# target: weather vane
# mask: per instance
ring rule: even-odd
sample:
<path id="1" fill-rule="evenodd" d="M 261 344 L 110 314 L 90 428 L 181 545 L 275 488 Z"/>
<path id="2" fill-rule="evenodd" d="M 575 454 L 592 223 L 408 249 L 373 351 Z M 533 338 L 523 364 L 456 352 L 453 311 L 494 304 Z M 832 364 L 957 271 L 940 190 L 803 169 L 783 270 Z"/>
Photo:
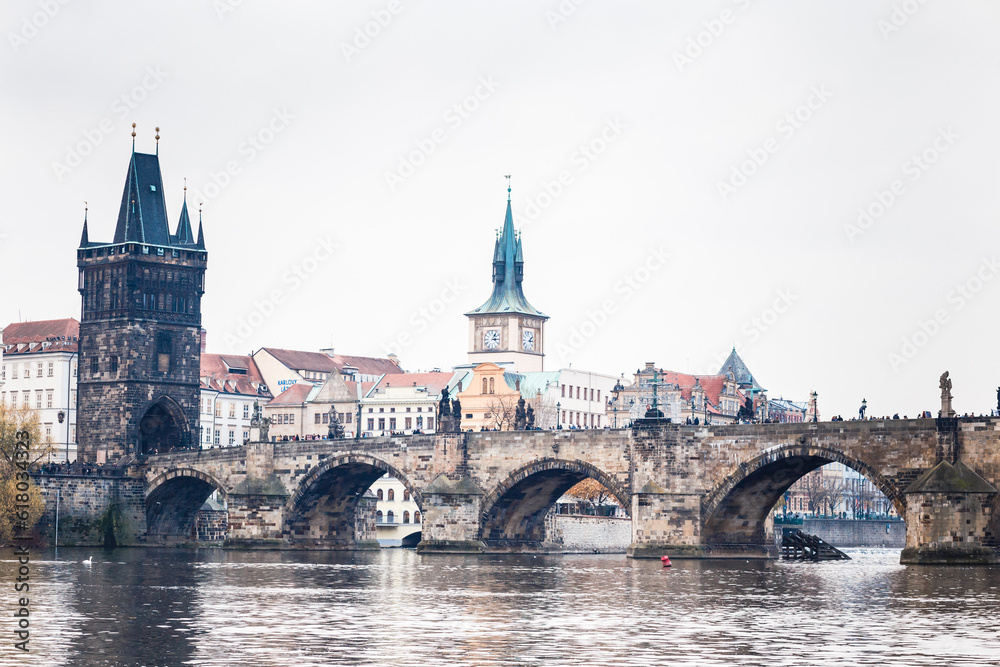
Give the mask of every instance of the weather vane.
<path id="1" fill-rule="evenodd" d="M 508 201 L 510 201 L 510 196 L 511 190 L 510 183 L 511 175 L 509 174 L 504 176 L 508 181 L 508 189 L 507 187 L 508 193 Z"/>

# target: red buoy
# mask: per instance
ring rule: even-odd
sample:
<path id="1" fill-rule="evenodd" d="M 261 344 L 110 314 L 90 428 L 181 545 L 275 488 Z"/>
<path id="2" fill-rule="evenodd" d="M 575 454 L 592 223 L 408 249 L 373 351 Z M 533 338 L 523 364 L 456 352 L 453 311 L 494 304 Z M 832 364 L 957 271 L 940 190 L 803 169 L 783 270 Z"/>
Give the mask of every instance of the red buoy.
<path id="1" fill-rule="evenodd" d="M 672 566 L 671 562 L 668 556 L 666 555 L 665 555 L 661 557 L 661 561 L 663 565 L 664 568 L 668 568 Z"/>

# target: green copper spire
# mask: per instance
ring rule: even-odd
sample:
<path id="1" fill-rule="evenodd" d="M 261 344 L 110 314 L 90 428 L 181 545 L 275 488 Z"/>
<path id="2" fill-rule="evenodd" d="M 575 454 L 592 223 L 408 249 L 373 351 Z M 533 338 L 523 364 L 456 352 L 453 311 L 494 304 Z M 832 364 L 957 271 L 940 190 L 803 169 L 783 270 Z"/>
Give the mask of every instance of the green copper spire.
<path id="1" fill-rule="evenodd" d="M 526 299 L 522 291 L 523 269 L 523 254 L 520 237 L 516 234 L 513 224 L 510 196 L 510 187 L 508 181 L 508 199 L 503 227 L 496 241 L 493 260 L 493 294 L 483 305 L 467 314 L 523 314 L 547 319 L 546 315 L 534 308 Z"/>

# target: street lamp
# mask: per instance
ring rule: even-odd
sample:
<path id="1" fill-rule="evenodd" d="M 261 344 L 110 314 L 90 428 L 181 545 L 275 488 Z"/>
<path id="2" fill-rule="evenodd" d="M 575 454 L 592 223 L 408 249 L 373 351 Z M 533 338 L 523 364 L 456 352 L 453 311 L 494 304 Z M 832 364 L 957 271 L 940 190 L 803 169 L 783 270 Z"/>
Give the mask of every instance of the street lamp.
<path id="1" fill-rule="evenodd" d="M 812 395 L 813 409 L 813 417 L 812 422 L 818 422 L 818 413 L 817 392 L 813 390 Z"/>
<path id="2" fill-rule="evenodd" d="M 557 430 L 561 430 L 561 402 L 557 402 L 556 406 L 557 410 Z"/>
<path id="3" fill-rule="evenodd" d="M 867 407 L 867 403 L 866 399 L 863 399 L 862 402 L 861 406 L 859 410 L 860 420 L 864 420 Z"/>
<path id="4" fill-rule="evenodd" d="M 362 412 L 362 407 L 361 402 L 359 399 L 357 410 L 357 419 L 355 429 L 355 440 L 358 440 L 360 437 L 361 428 Z"/>
<path id="5" fill-rule="evenodd" d="M 617 404 L 613 407 L 614 421 L 614 428 L 616 429 L 618 428 L 617 423 L 617 415 L 618 409 Z"/>
<path id="6" fill-rule="evenodd" d="M 64 422 L 66 415 L 64 411 L 60 410 L 57 415 L 58 422 L 61 424 Z M 66 460 L 67 466 L 69 463 L 68 452 L 69 440 L 67 436 L 66 445 Z"/>

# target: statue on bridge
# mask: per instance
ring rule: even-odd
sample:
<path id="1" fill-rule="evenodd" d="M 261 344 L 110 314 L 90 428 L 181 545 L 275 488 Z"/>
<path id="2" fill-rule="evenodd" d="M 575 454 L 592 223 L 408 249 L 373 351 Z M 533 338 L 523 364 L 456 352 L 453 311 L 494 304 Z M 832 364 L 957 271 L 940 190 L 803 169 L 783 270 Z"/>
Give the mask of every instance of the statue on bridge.
<path id="1" fill-rule="evenodd" d="M 535 426 L 535 417 L 533 408 L 529 403 L 526 409 L 526 428 L 529 430 L 533 430 Z"/>
<path id="2" fill-rule="evenodd" d="M 952 408 L 952 396 L 951 392 L 952 386 L 952 382 L 949 376 L 949 372 L 945 371 L 940 377 L 939 384 L 941 391 L 941 410 L 938 416 L 944 418 L 954 417 L 957 415 Z M 1000 398 L 1000 389 L 998 389 L 998 398 Z"/>
<path id="3" fill-rule="evenodd" d="M 344 426 L 339 420 L 335 405 L 331 405 L 329 413 L 329 422 L 328 439 L 340 439 L 344 438 L 345 432 Z"/>
<path id="4" fill-rule="evenodd" d="M 525 401 L 522 395 L 517 402 L 514 419 L 514 426 L 515 430 L 525 430 L 527 419 L 525 407 Z"/>
<path id="5" fill-rule="evenodd" d="M 461 420 L 462 416 L 461 411 L 461 403 L 456 393 L 456 397 L 451 402 L 453 424 L 452 422 L 453 432 L 461 432 Z"/>
<path id="6" fill-rule="evenodd" d="M 271 422 L 271 418 L 267 417 L 263 417 L 261 408 L 258 401 L 255 400 L 250 424 L 251 428 L 258 429 L 259 432 L 257 442 L 268 442 L 268 433 Z"/>

